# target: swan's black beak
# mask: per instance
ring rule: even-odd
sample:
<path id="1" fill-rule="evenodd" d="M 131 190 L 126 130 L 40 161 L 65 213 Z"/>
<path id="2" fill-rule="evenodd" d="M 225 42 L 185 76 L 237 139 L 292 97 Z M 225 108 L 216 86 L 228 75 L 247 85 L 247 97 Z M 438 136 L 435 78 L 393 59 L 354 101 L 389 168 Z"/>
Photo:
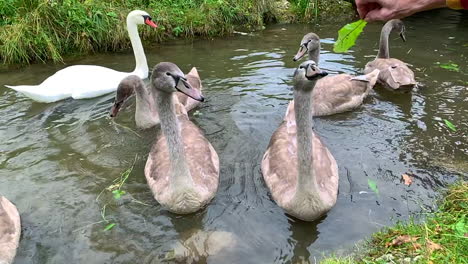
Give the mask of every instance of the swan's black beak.
<path id="1" fill-rule="evenodd" d="M 195 100 L 202 102 L 204 101 L 204 98 L 199 90 L 193 88 L 190 84 L 185 77 L 177 75 L 173 76 L 172 76 L 174 79 L 176 83 L 175 89 Z"/>

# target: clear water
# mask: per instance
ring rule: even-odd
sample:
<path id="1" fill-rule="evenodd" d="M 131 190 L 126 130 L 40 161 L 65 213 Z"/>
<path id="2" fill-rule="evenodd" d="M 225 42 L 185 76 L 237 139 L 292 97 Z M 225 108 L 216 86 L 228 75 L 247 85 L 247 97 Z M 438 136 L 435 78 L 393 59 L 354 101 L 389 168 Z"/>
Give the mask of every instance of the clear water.
<path id="1" fill-rule="evenodd" d="M 350 53 L 334 54 L 331 50 L 339 25 L 274 25 L 246 36 L 237 35 L 209 40 L 173 41 L 160 46 L 145 46 L 150 66 L 162 61 L 174 61 L 185 71 L 196 65 L 203 80 L 206 101 L 191 118 L 204 132 L 219 154 L 221 167 L 219 190 L 214 200 L 203 210 L 193 215 L 183 216 L 174 215 L 161 208 L 152 196 L 143 174 L 146 157 L 155 135 L 155 131 L 138 131 L 134 124 L 134 102 L 114 122 L 107 117 L 114 95 L 87 100 L 68 100 L 50 104 L 35 103 L 6 88 L 2 84 L 36 84 L 66 65 L 39 64 L 0 73 L 0 192 L 16 204 L 22 216 L 22 238 L 15 263 L 173 263 L 175 258 L 181 263 L 296 263 L 303 260 L 313 262 L 329 253 L 346 251 L 378 229 L 432 208 L 442 186 L 468 174 L 468 146 L 467 142 L 468 114 L 468 18 L 457 12 L 437 11 L 415 16 L 406 20 L 408 42 L 404 43 L 395 36 L 391 40 L 391 55 L 411 64 L 421 85 L 410 94 L 393 94 L 377 88 L 359 109 L 353 112 L 315 119 L 315 129 L 334 155 L 339 165 L 340 184 L 337 204 L 326 216 L 313 223 L 299 221 L 288 216 L 272 201 L 261 175 L 260 162 L 272 134 L 281 121 L 288 101 L 292 98 L 291 77 L 297 63 L 292 61 L 302 35 L 313 30 L 321 36 L 323 44 L 321 67 L 333 72 L 360 73 L 366 62 L 375 57 L 381 24 L 370 24 Z M 101 54 L 67 62 L 67 64 L 97 64 L 124 71 L 131 71 L 134 64 L 132 52 L 120 54 Z M 101 192 L 134 163 L 134 168 L 123 188 L 127 193 L 116 203 L 108 191 Z M 204 238 L 215 231 L 222 237 L 216 250 Z M 100 210 L 105 206 L 106 219 L 117 224 L 113 229 L 105 232 Z M 441 69 L 436 62 L 459 64 L 460 72 Z M 401 173 L 414 174 L 414 182 L 409 188 L 401 182 Z M 443 119 L 451 120 L 458 128 L 457 132 L 449 131 Z M 378 196 L 369 188 L 368 181 L 375 181 L 379 192 Z"/>

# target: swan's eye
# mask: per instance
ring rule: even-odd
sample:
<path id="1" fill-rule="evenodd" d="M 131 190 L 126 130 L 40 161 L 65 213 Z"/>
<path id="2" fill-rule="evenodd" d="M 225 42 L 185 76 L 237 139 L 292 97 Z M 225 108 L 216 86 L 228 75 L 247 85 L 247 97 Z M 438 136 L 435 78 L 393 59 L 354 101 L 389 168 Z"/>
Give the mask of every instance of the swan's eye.
<path id="1" fill-rule="evenodd" d="M 168 76 L 170 76 L 172 75 L 168 72 L 166 72 L 167 77 Z"/>

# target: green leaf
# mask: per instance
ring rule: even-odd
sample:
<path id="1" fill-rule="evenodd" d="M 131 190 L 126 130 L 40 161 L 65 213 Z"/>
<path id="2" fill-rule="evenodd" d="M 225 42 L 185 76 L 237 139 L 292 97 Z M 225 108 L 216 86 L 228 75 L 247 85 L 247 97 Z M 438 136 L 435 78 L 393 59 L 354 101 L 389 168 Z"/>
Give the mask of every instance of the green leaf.
<path id="1" fill-rule="evenodd" d="M 452 131 L 456 132 L 457 130 L 454 124 L 449 121 L 445 119 L 444 120 L 444 121 L 447 127 L 451 129 Z"/>
<path id="2" fill-rule="evenodd" d="M 457 235 L 464 237 L 465 234 L 468 233 L 468 230 L 466 225 L 465 224 L 464 218 L 460 220 L 460 221 L 455 224 L 454 223 L 454 228 L 453 228 Z"/>
<path id="3" fill-rule="evenodd" d="M 102 230 L 106 231 L 110 230 L 117 224 L 115 223 L 111 223 L 109 224 Z"/>
<path id="4" fill-rule="evenodd" d="M 116 189 L 118 190 L 113 190 L 112 192 L 115 199 L 117 200 L 121 198 L 121 196 L 125 194 L 127 192 L 120 190 Z"/>
<path id="5" fill-rule="evenodd" d="M 368 179 L 368 184 L 369 188 L 373 191 L 378 195 L 379 194 L 379 190 L 378 190 L 376 182 L 370 179 Z"/>
<path id="6" fill-rule="evenodd" d="M 459 65 L 451 62 L 447 62 L 449 63 L 435 63 L 439 65 L 439 67 L 447 70 L 456 72 L 460 72 Z"/>
<path id="7" fill-rule="evenodd" d="M 348 51 L 355 44 L 356 40 L 362 32 L 367 23 L 366 21 L 362 20 L 358 20 L 358 21 L 348 24 L 341 28 L 338 32 L 338 38 L 334 45 L 334 52 L 340 53 Z"/>
<path id="8" fill-rule="evenodd" d="M 117 14 L 115 12 L 111 11 L 112 12 L 107 12 L 106 15 L 112 17 L 116 18 L 117 16 Z"/>

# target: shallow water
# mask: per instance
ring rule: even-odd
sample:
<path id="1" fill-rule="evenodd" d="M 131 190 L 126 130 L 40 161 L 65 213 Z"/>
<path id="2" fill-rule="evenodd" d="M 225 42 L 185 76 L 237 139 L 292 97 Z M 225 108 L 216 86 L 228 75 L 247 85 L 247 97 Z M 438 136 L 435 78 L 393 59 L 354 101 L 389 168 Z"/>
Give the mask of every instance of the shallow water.
<path id="1" fill-rule="evenodd" d="M 6 88 L 2 84 L 36 84 L 66 65 L 39 64 L 0 73 L 0 192 L 16 204 L 22 216 L 22 238 L 15 263 L 172 263 L 176 257 L 182 263 L 296 263 L 302 260 L 314 261 L 331 252 L 343 252 L 382 227 L 432 209 L 439 190 L 448 183 L 468 175 L 468 145 L 467 141 L 468 113 L 468 17 L 456 12 L 436 11 L 415 16 L 406 20 L 408 42 L 402 43 L 395 35 L 391 39 L 391 55 L 411 63 L 420 86 L 410 94 L 393 94 L 377 88 L 359 109 L 353 112 L 315 119 L 315 129 L 338 161 L 340 176 L 339 197 L 336 205 L 326 216 L 313 223 L 302 222 L 286 215 L 271 199 L 260 172 L 260 162 L 271 135 L 282 120 L 288 101 L 292 98 L 291 77 L 297 64 L 292 60 L 303 34 L 314 30 L 322 39 L 321 67 L 332 72 L 360 73 L 367 62 L 375 56 L 381 24 L 370 24 L 350 53 L 334 54 L 331 50 L 339 25 L 275 25 L 246 36 L 237 35 L 210 40 L 172 41 L 160 46 L 145 47 L 150 66 L 161 61 L 173 61 L 187 72 L 196 65 L 202 78 L 206 101 L 191 118 L 204 132 L 219 154 L 221 169 L 219 190 L 214 200 L 203 210 L 193 215 L 177 216 L 162 209 L 152 197 L 143 174 L 146 157 L 155 135 L 155 131 L 138 131 L 133 122 L 134 102 L 114 122 L 107 117 L 114 95 L 87 100 L 67 100 L 50 104 L 35 103 Z M 134 63 L 131 52 L 119 54 L 103 54 L 67 61 L 67 64 L 97 64 L 124 71 L 132 70 Z M 108 191 L 101 192 L 134 163 L 134 168 L 123 188 L 127 193 L 116 203 Z M 460 73 L 441 69 L 436 63 L 450 62 L 460 65 Z M 414 182 L 409 188 L 400 181 L 402 172 L 414 175 Z M 101 212 L 105 205 L 105 218 L 117 226 L 105 232 Z M 458 128 L 457 132 L 449 131 L 443 119 L 451 120 Z M 209 243 L 205 238 L 215 231 L 219 240 Z M 378 189 L 378 195 L 369 188 L 368 181 L 374 181 Z"/>

